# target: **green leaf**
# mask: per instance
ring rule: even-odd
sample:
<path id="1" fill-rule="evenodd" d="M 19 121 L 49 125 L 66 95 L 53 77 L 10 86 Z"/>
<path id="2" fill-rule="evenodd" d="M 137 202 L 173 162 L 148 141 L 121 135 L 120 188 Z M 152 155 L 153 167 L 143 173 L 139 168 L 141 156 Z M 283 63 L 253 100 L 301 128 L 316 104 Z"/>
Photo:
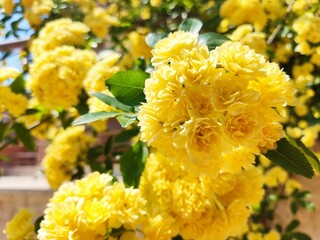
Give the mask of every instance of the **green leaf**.
<path id="1" fill-rule="evenodd" d="M 203 25 L 203 24 L 199 19 L 193 18 L 188 18 L 190 19 L 186 19 L 182 22 L 181 23 L 178 28 L 180 30 L 193 33 L 196 34 L 200 31 Z"/>
<path id="2" fill-rule="evenodd" d="M 30 132 L 23 124 L 16 122 L 15 124 L 14 122 L 13 129 L 14 129 L 16 133 L 18 138 L 19 138 L 26 148 L 32 151 L 36 150 L 35 149 L 35 142 L 33 137 Z"/>
<path id="3" fill-rule="evenodd" d="M 294 219 L 286 226 L 285 232 L 290 232 L 297 228 L 300 224 L 300 222 L 298 220 Z"/>
<path id="4" fill-rule="evenodd" d="M 25 86 L 25 82 L 23 74 L 21 74 L 11 83 L 10 88 L 12 91 L 13 92 L 18 94 L 21 93 L 19 94 L 24 94 L 26 93 Z"/>
<path id="5" fill-rule="evenodd" d="M 307 148 L 301 140 L 295 140 L 291 139 L 288 141 L 292 142 L 291 141 L 295 142 L 296 146 L 302 151 L 313 168 L 317 173 L 320 173 L 320 162 L 317 156 L 308 148 Z"/>
<path id="6" fill-rule="evenodd" d="M 201 44 L 205 44 L 208 46 L 209 50 L 213 50 L 214 49 L 218 46 L 222 45 L 224 42 L 229 41 L 230 41 L 230 39 L 223 35 L 217 33 L 209 32 L 211 33 L 206 33 L 199 35 L 198 40 L 199 43 Z"/>
<path id="7" fill-rule="evenodd" d="M 77 105 L 75 107 L 79 113 L 80 114 L 82 115 L 88 113 L 89 111 L 89 107 L 87 103 L 88 97 L 87 93 L 83 90 L 81 94 L 78 97 L 79 101 Z"/>
<path id="8" fill-rule="evenodd" d="M 300 232 L 294 232 L 296 233 L 292 233 L 291 237 L 292 235 L 293 239 L 298 240 L 312 240 L 311 237 L 304 233 Z"/>
<path id="9" fill-rule="evenodd" d="M 96 92 L 92 94 L 94 96 L 106 104 L 114 107 L 120 110 L 122 110 L 128 112 L 132 112 L 134 111 L 134 107 L 126 105 L 119 101 L 115 98 L 111 96 L 102 93 Z"/>
<path id="10" fill-rule="evenodd" d="M 117 117 L 116 117 L 118 121 L 123 128 L 125 128 L 133 123 L 137 121 L 137 119 L 136 114 L 123 114 L 125 115 L 121 115 Z"/>
<path id="11" fill-rule="evenodd" d="M 144 169 L 145 161 L 147 157 L 148 153 L 148 150 L 146 146 L 140 141 L 139 141 L 134 145 L 132 146 L 121 156 L 120 161 L 120 168 L 123 178 L 124 183 L 128 186 L 132 186 L 136 188 L 138 187 L 139 183 L 140 177 Z"/>
<path id="12" fill-rule="evenodd" d="M 34 225 L 34 231 L 37 235 L 39 228 L 40 230 L 40 224 L 44 218 L 44 215 L 43 215 L 39 217 L 35 220 Z"/>
<path id="13" fill-rule="evenodd" d="M 147 34 L 147 35 L 145 39 L 146 42 L 149 47 L 153 48 L 158 41 L 162 39 L 167 37 L 168 35 L 164 33 L 151 33 Z"/>
<path id="14" fill-rule="evenodd" d="M 291 202 L 290 206 L 290 210 L 292 214 L 296 214 L 298 210 L 298 204 L 294 201 L 295 202 Z"/>
<path id="15" fill-rule="evenodd" d="M 86 114 L 79 117 L 79 118 L 72 122 L 72 125 L 79 125 L 88 123 L 93 122 L 104 119 L 112 118 L 123 113 L 117 112 L 107 112 L 101 111 L 99 112 L 95 112 Z"/>
<path id="16" fill-rule="evenodd" d="M 111 92 L 115 97 L 117 99 L 124 104 L 131 106 L 136 106 L 141 104 L 141 102 L 145 102 L 145 96 L 143 90 L 144 90 L 145 80 L 149 78 L 149 74 L 145 72 L 136 70 L 127 70 L 129 71 L 124 71 L 114 74 L 111 78 L 106 81 L 106 84 Z"/>
<path id="17" fill-rule="evenodd" d="M 277 143 L 277 148 L 273 150 L 269 150 L 266 154 L 263 154 L 269 159 L 283 168 L 289 172 L 298 174 L 303 176 L 307 178 L 311 178 L 314 174 L 313 170 L 309 162 L 304 154 L 293 144 L 289 142 L 287 138 L 281 138 Z"/>
<path id="18" fill-rule="evenodd" d="M 31 109 L 27 109 L 23 115 L 32 115 L 40 112 L 40 110 L 35 108 L 29 108 Z"/>
<path id="19" fill-rule="evenodd" d="M 120 133 L 116 136 L 115 135 L 114 141 L 117 142 L 127 142 L 129 141 L 135 136 L 139 133 L 139 128 L 134 128 L 126 130 L 125 130 Z"/>
<path id="20" fill-rule="evenodd" d="M 2 142 L 4 138 L 9 127 L 9 123 L 1 122 L 0 123 L 0 142 Z"/>

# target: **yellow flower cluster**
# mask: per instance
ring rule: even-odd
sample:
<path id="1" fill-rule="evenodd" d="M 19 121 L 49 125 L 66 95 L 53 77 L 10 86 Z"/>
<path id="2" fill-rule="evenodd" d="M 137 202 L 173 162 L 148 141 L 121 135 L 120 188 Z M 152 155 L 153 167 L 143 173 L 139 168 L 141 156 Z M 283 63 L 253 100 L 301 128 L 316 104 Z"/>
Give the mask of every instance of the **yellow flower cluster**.
<path id="1" fill-rule="evenodd" d="M 135 230 L 143 220 L 145 214 L 144 209 L 146 204 L 138 189 L 127 188 L 121 183 L 113 183 L 113 178 L 108 174 L 102 174 L 95 172 L 86 177 L 71 183 L 67 183 L 61 186 L 51 199 L 45 211 L 44 219 L 41 223 L 38 235 L 38 240 L 67 239 L 105 239 L 113 228 L 116 229 L 122 226 L 128 230 Z"/>
<path id="2" fill-rule="evenodd" d="M 177 31 L 157 43 L 153 51 L 152 63 L 155 69 L 145 84 L 145 93 L 147 102 L 141 106 L 138 117 L 140 121 L 142 141 L 146 142 L 171 158 L 180 162 L 191 169 L 197 174 L 207 174 L 213 177 L 221 170 L 233 173 L 241 171 L 243 167 L 248 168 L 254 160 L 254 155 L 275 148 L 275 142 L 285 135 L 280 122 L 285 105 L 295 104 L 294 89 L 287 75 L 279 69 L 277 64 L 267 62 L 264 57 L 238 42 L 227 42 L 210 52 L 206 45 L 198 43 L 197 36 L 187 32 Z"/>
<path id="3" fill-rule="evenodd" d="M 54 5 L 54 4 L 53 0 L 22 0 L 21 3 L 24 9 L 24 18 L 28 20 L 30 26 L 37 26 L 41 24 L 43 20 L 43 17 L 49 15 L 50 12 Z"/>
<path id="4" fill-rule="evenodd" d="M 262 188 L 263 180 L 261 173 L 258 169 L 253 168 L 240 174 L 221 173 L 214 179 L 204 176 L 196 177 L 191 173 L 187 171 L 178 163 L 166 157 L 160 153 L 154 152 L 149 155 L 141 180 L 139 188 L 148 202 L 148 208 L 147 208 L 149 220 L 143 228 L 145 234 L 147 239 L 170 239 L 178 234 L 185 239 L 208 239 L 223 240 L 230 236 L 236 236 L 246 230 L 247 219 L 251 212 L 251 207 L 259 203 L 262 197 L 264 192 Z"/>
<path id="5" fill-rule="evenodd" d="M 35 235 L 34 232 L 34 226 L 32 221 L 33 216 L 32 212 L 28 209 L 23 208 L 19 210 L 19 212 L 8 222 L 7 223 L 4 232 L 7 238 L 7 240 L 22 240 L 20 239 L 27 240 L 34 240 Z"/>
<path id="6" fill-rule="evenodd" d="M 105 82 L 108 78 L 112 77 L 115 73 L 119 71 L 120 69 L 117 65 L 118 62 L 121 56 L 119 53 L 113 52 L 108 52 L 103 58 L 98 61 L 91 67 L 86 76 L 83 83 L 85 89 L 88 93 L 97 92 L 103 91 L 107 89 Z"/>
<path id="7" fill-rule="evenodd" d="M 239 25 L 246 23 L 250 23 L 253 24 L 256 30 L 261 31 L 266 24 L 267 20 L 267 16 L 263 9 L 263 5 L 257 0 L 228 0 L 223 2 L 220 9 L 220 16 L 228 20 L 230 24 Z M 256 14 L 251 14 L 254 12 Z"/>
<path id="8" fill-rule="evenodd" d="M 14 1 L 12 0 L 0 0 L 0 7 L 3 8 L 6 15 L 10 15 L 12 12 L 14 8 Z"/>
<path id="9" fill-rule="evenodd" d="M 75 22 L 68 18 L 59 18 L 61 19 L 51 21 L 46 24 L 40 31 L 36 39 L 32 40 L 30 50 L 34 58 L 35 58 L 42 54 L 43 52 L 53 50 L 58 47 L 63 45 L 80 46 L 84 45 L 88 33 L 90 29 L 86 25 L 81 22 Z"/>
<path id="10" fill-rule="evenodd" d="M 58 189 L 61 184 L 66 181 L 70 181 L 72 177 L 77 171 L 77 167 L 82 165 L 85 159 L 89 147 L 95 140 L 91 135 L 85 134 L 84 130 L 84 126 L 76 126 L 74 127 L 70 127 L 56 135 L 51 144 L 47 147 L 45 151 L 46 153 L 43 159 L 42 164 L 46 177 L 50 185 L 54 189 Z"/>
<path id="11" fill-rule="evenodd" d="M 27 108 L 28 102 L 27 97 L 22 94 L 18 94 L 13 92 L 7 84 L 2 85 L 5 81 L 10 79 L 14 79 L 19 76 L 20 72 L 16 69 L 12 68 L 5 68 L 1 67 L 0 70 L 0 121 L 2 118 L 2 112 L 7 111 L 15 117 L 19 117 L 21 115 L 25 112 Z"/>
<path id="12" fill-rule="evenodd" d="M 262 54 L 264 54 L 266 50 L 266 34 L 263 32 L 254 31 L 254 27 L 252 25 L 248 24 L 245 24 L 241 25 L 229 36 L 232 41 L 236 41 L 240 42 L 244 45 L 248 46 L 256 52 Z"/>
<path id="13" fill-rule="evenodd" d="M 30 77 L 28 84 L 30 89 L 39 102 L 49 109 L 64 108 L 66 109 L 75 105 L 79 102 L 78 97 L 82 91 L 83 81 L 88 71 L 95 61 L 96 59 L 94 52 L 87 50 L 80 50 L 70 46 L 60 46 L 51 51 L 44 52 L 38 57 L 34 61 L 30 69 Z"/>
<path id="14" fill-rule="evenodd" d="M 314 53 L 316 48 L 312 46 L 317 46 L 320 42 L 320 27 L 319 29 L 320 21 L 320 17 L 310 12 L 306 12 L 297 19 L 294 22 L 292 26 L 294 31 L 296 31 L 297 35 L 294 40 L 299 45 L 297 45 L 295 50 L 303 55 L 310 55 Z"/>

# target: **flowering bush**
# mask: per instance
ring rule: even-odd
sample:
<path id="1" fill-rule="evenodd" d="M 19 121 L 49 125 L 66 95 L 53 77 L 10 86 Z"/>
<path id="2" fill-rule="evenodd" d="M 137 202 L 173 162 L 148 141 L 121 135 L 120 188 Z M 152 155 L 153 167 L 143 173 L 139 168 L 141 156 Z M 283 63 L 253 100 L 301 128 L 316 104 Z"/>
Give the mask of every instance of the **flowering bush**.
<path id="1" fill-rule="evenodd" d="M 307 234 L 295 230 L 300 223 L 294 219 L 286 226 L 277 225 L 274 213 L 277 203 L 283 199 L 289 199 L 292 213 L 296 213 L 300 207 L 313 209 L 313 204 L 307 200 L 308 194 L 292 177 L 294 173 L 310 178 L 320 171 L 320 163 L 316 155 L 308 148 L 314 145 L 319 132 L 317 94 L 320 32 L 317 27 L 319 8 L 317 1 L 241 1 L 237 0 L 213 1 L 120 1 L 39 0 L 26 1 L 2 0 L 3 13 L 1 21 L 5 37 L 20 35 L 22 21 L 27 21 L 34 33 L 21 53 L 22 71 L 7 67 L 0 67 L 0 114 L 2 120 L 0 127 L 1 149 L 21 141 L 28 149 L 35 150 L 35 139 L 45 139 L 50 141 L 41 164 L 49 184 L 55 191 L 44 212 L 32 226 L 31 213 L 24 209 L 8 223 L 5 232 L 9 239 L 155 239 L 309 239 Z M 3 62 L 11 54 L 3 51 Z M 120 165 L 120 174 L 115 173 L 115 165 Z M 108 133 L 106 141 L 100 139 Z"/>

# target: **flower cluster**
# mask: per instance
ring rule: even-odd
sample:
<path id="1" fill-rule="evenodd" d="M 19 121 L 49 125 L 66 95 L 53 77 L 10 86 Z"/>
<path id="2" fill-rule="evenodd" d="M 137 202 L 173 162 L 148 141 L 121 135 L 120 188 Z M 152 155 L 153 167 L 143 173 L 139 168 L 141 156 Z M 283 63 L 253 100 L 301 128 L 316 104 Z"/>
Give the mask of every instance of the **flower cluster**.
<path id="1" fill-rule="evenodd" d="M 4 232 L 6 235 L 8 240 L 17 240 L 21 239 L 28 240 L 33 240 L 35 235 L 34 233 L 33 214 L 29 209 L 23 208 L 22 208 L 15 215 L 6 225 Z"/>
<path id="2" fill-rule="evenodd" d="M 254 155 L 275 148 L 275 142 L 284 136 L 284 132 L 280 123 L 285 105 L 295 104 L 294 89 L 287 75 L 279 69 L 278 65 L 266 61 L 263 56 L 237 42 L 227 42 L 218 47 L 213 51 L 209 51 L 206 45 L 199 43 L 196 35 L 187 32 L 177 31 L 157 43 L 153 51 L 152 63 L 155 68 L 150 77 L 146 82 L 145 91 L 147 103 L 143 104 L 139 112 L 139 117 L 141 129 L 141 139 L 165 154 L 170 158 L 179 161 L 199 175 L 204 173 L 210 176 L 214 176 L 221 171 L 235 173 L 251 166 L 254 159 Z"/>
<path id="3" fill-rule="evenodd" d="M 84 79 L 88 70 L 92 66 L 95 61 L 95 54 L 91 51 L 75 49 L 74 47 L 68 46 L 61 46 L 63 47 L 58 47 L 51 51 L 44 52 L 34 60 L 30 70 L 30 77 L 28 84 L 30 89 L 39 102 L 49 109 L 64 108 L 69 108 L 76 105 L 79 102 L 78 97 L 81 93 Z M 56 86 L 53 89 L 52 86 Z"/>
<path id="4" fill-rule="evenodd" d="M 61 132 L 56 135 L 53 141 L 46 149 L 46 153 L 43 159 L 42 165 L 47 179 L 50 185 L 54 189 L 58 189 L 61 184 L 66 181 L 70 181 L 74 175 L 76 175 L 78 166 L 84 162 L 90 144 L 94 143 L 95 139 L 91 136 L 84 133 L 84 127 L 80 126 L 71 127 Z"/>
<path id="5" fill-rule="evenodd" d="M 143 195 L 148 200 L 148 205 L 149 221 L 145 228 L 145 232 L 149 239 L 169 239 L 174 236 L 179 235 L 186 239 L 210 239 L 211 236 L 218 240 L 223 240 L 230 236 L 236 236 L 246 230 L 246 223 L 253 206 L 259 203 L 263 195 L 264 191 L 262 190 L 263 180 L 261 173 L 255 168 L 245 171 L 240 174 L 221 173 L 214 179 L 204 176 L 196 177 L 191 173 L 183 168 L 180 164 L 166 157 L 160 153 L 156 152 L 150 154 L 143 174 L 141 178 L 140 188 Z M 155 224 L 156 220 L 161 218 L 161 224 Z M 254 182 L 250 181 L 255 178 Z"/>
<path id="6" fill-rule="evenodd" d="M 41 223 L 41 227 L 38 234 L 38 240 L 55 239 L 105 239 L 106 236 L 112 236 L 112 229 L 116 229 L 122 226 L 128 231 L 134 230 L 143 220 L 145 214 L 144 210 L 145 201 L 142 197 L 138 189 L 125 188 L 123 183 L 113 183 L 113 177 L 108 174 L 101 174 L 95 172 L 86 177 L 73 183 L 67 183 L 61 186 L 51 199 L 45 211 L 44 219 Z"/>
<path id="7" fill-rule="evenodd" d="M 3 83 L 10 79 L 14 79 L 18 77 L 20 73 L 17 69 L 11 68 L 5 68 L 1 67 L 0 70 L 0 121 L 2 118 L 2 114 L 6 111 L 15 117 L 19 117 L 21 115 L 26 111 L 28 103 L 28 101 L 25 95 L 20 93 L 17 93 L 13 92 L 9 85 Z"/>

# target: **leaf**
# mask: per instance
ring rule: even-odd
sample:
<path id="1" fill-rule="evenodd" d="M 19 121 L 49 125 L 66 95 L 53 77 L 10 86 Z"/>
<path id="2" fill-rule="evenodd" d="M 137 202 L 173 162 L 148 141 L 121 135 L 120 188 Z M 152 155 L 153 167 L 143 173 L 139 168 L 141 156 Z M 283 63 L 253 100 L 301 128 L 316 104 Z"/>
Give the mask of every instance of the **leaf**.
<path id="1" fill-rule="evenodd" d="M 143 90 L 144 90 L 145 80 L 149 78 L 149 74 L 145 72 L 137 70 L 127 70 L 129 71 L 124 71 L 114 74 L 111 78 L 106 81 L 106 84 L 113 95 L 117 99 L 124 104 L 131 106 L 135 106 L 140 105 L 141 102 L 145 102 L 145 96 Z"/>
<path id="2" fill-rule="evenodd" d="M 132 186 L 136 188 L 138 187 L 139 183 L 140 177 L 144 169 L 145 161 L 147 157 L 148 153 L 148 150 L 146 146 L 140 141 L 138 141 L 135 145 L 131 146 L 125 153 L 124 152 L 120 159 L 120 168 L 123 178 L 124 183 L 128 186 Z"/>
<path id="3" fill-rule="evenodd" d="M 126 142 L 132 139 L 132 137 L 136 136 L 139 132 L 139 128 L 133 128 L 131 129 L 125 130 L 120 133 L 116 136 L 115 137 L 114 141 L 117 142 Z"/>
<path id="4" fill-rule="evenodd" d="M 72 125 L 79 125 L 88 123 L 93 122 L 104 119 L 112 118 L 123 113 L 117 112 L 107 112 L 101 111 L 99 112 L 95 112 L 86 114 L 79 117 L 79 118 L 72 122 Z"/>
<path id="5" fill-rule="evenodd" d="M 25 82 L 23 74 L 21 74 L 10 84 L 10 88 L 12 91 L 13 92 L 17 94 L 24 94 L 26 93 L 25 86 Z"/>
<path id="6" fill-rule="evenodd" d="M 114 107 L 120 110 L 122 110 L 128 112 L 133 112 L 134 110 L 135 109 L 131 106 L 126 105 L 122 103 L 115 98 L 111 96 L 102 93 L 96 92 L 92 94 L 94 96 L 106 104 Z"/>
<path id="7" fill-rule="evenodd" d="M 292 214 L 296 214 L 298 210 L 298 204 L 294 201 L 295 202 L 291 202 L 290 206 L 290 210 Z"/>
<path id="8" fill-rule="evenodd" d="M 300 222 L 298 220 L 294 219 L 286 226 L 285 232 L 290 232 L 297 228 L 300 224 Z"/>
<path id="9" fill-rule="evenodd" d="M 307 158 L 307 159 L 313 168 L 317 173 L 320 173 L 320 162 L 317 156 L 308 148 L 307 148 L 301 140 L 295 140 L 291 139 L 288 141 L 295 141 L 296 145 L 304 154 Z"/>
<path id="10" fill-rule="evenodd" d="M 125 128 L 133 123 L 137 121 L 136 114 L 123 114 L 125 115 L 121 115 L 117 117 L 116 117 L 118 121 L 123 128 Z"/>
<path id="11" fill-rule="evenodd" d="M 300 232 L 294 232 L 296 233 L 292 233 L 291 237 L 292 235 L 293 239 L 298 240 L 312 240 L 311 237 L 304 233 Z"/>
<path id="12" fill-rule="evenodd" d="M 168 35 L 164 33 L 151 33 L 147 34 L 147 35 L 145 39 L 146 42 L 149 47 L 153 48 L 158 41 L 162 39 L 167 37 Z"/>
<path id="13" fill-rule="evenodd" d="M 4 138 L 9 127 L 9 123 L 1 122 L 0 123 L 0 142 L 2 142 Z"/>
<path id="14" fill-rule="evenodd" d="M 88 97 L 87 93 L 83 90 L 82 89 L 82 93 L 78 96 L 79 101 L 77 105 L 75 107 L 79 113 L 80 114 L 82 115 L 88 113 L 89 111 L 89 107 L 87 103 Z"/>
<path id="15" fill-rule="evenodd" d="M 13 128 L 15 131 L 17 135 L 17 136 L 21 141 L 26 148 L 32 151 L 36 150 L 35 149 L 35 142 L 33 137 L 30 132 L 23 124 L 16 122 L 15 124 L 14 122 Z"/>
<path id="16" fill-rule="evenodd" d="M 211 33 L 206 33 L 199 35 L 198 40 L 199 43 L 201 44 L 205 44 L 208 46 L 209 50 L 213 50 L 214 49 L 218 46 L 222 45 L 224 42 L 229 41 L 231 40 L 225 36 L 221 34 L 210 32 Z"/>
<path id="17" fill-rule="evenodd" d="M 196 34 L 200 31 L 203 25 L 203 24 L 199 19 L 193 18 L 188 18 L 190 19 L 186 19 L 182 22 L 181 23 L 178 28 L 180 30 L 193 33 Z"/>
<path id="18" fill-rule="evenodd" d="M 298 174 L 303 176 L 307 178 L 311 178 L 314 174 L 313 170 L 310 164 L 305 155 L 301 152 L 299 148 L 295 147 L 295 145 L 290 143 L 287 138 L 281 138 L 277 143 L 277 148 L 273 150 L 269 150 L 267 153 L 263 154 L 269 159 L 283 168 L 289 172 Z"/>
<path id="19" fill-rule="evenodd" d="M 35 234 L 38 234 L 38 230 L 40 229 L 40 224 L 44 218 L 44 215 L 43 215 L 39 217 L 35 220 L 34 225 L 34 230 Z"/>
<path id="20" fill-rule="evenodd" d="M 32 115 L 40 112 L 40 110 L 35 108 L 29 108 L 31 109 L 27 109 L 23 115 Z"/>

